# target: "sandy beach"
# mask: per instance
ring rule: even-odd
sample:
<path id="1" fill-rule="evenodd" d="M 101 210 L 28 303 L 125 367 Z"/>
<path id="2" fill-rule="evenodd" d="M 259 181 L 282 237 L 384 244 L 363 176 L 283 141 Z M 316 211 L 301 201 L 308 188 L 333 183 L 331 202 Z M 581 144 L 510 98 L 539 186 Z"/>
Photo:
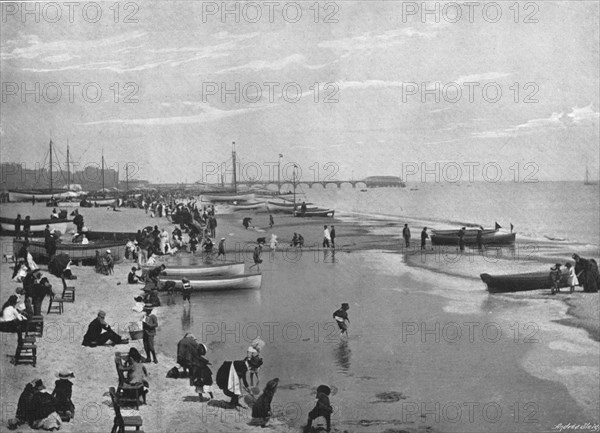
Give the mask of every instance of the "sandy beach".
<path id="1" fill-rule="evenodd" d="M 2 333 L 0 368 L 2 384 L 3 421 L 0 431 L 6 431 L 6 421 L 14 416 L 17 400 L 25 384 L 35 378 L 42 378 L 48 388 L 52 390 L 55 373 L 62 368 L 70 368 L 75 374 L 74 402 L 77 414 L 72 422 L 63 424 L 62 430 L 69 432 L 105 432 L 111 428 L 113 416 L 108 389 L 118 383 L 113 358 L 114 352 L 136 347 L 143 353 L 141 340 L 131 341 L 129 345 L 90 348 L 81 346 L 81 341 L 89 323 L 101 308 L 107 312 L 107 320 L 115 330 L 125 335 L 129 323 L 140 320 L 142 313 L 132 312 L 133 298 L 141 293 L 140 286 L 126 285 L 126 277 L 132 262 L 124 261 L 115 266 L 114 276 L 97 275 L 91 267 L 73 267 L 73 273 L 79 277 L 71 282 L 77 289 L 76 303 L 66 303 L 63 315 L 45 315 L 45 336 L 38 340 L 38 363 L 36 367 L 10 364 L 10 359 L 16 347 L 16 335 Z M 335 254 L 328 260 L 333 263 L 348 254 L 371 251 L 377 254 L 404 253 L 397 236 L 390 236 L 390 232 L 400 232 L 400 224 L 388 220 L 370 221 L 370 226 L 354 223 L 351 219 L 303 219 L 275 214 L 275 227 L 268 228 L 268 214 L 236 212 L 229 214 L 218 214 L 217 238 L 227 238 L 227 260 L 244 260 L 249 268 L 253 248 L 258 237 L 269 237 L 272 232 L 278 236 L 280 247 L 273 256 L 266 247 L 263 256 L 268 276 L 284 261 L 290 261 L 297 250 L 287 246 L 294 232 L 304 234 L 306 247 L 303 254 L 328 259 L 321 247 L 323 224 L 335 224 L 337 233 Z M 150 377 L 150 390 L 146 405 L 140 406 L 139 413 L 143 419 L 145 432 L 253 432 L 264 431 L 260 427 L 250 426 L 250 409 L 234 410 L 226 408 L 227 398 L 218 389 L 212 402 L 201 402 L 187 379 L 166 379 L 166 372 L 176 364 L 176 355 L 172 348 L 183 334 L 176 330 L 167 331 L 175 310 L 159 307 L 155 311 L 159 321 L 157 341 L 159 364 L 146 364 Z M 305 421 L 306 413 L 314 402 L 314 389 L 318 384 L 295 384 L 292 378 L 280 377 L 280 393 L 302 390 L 302 400 L 296 403 L 302 410 L 300 415 L 290 403 L 290 398 L 297 398 L 297 394 L 278 404 L 278 393 L 273 402 L 274 417 L 270 423 L 272 430 L 280 432 L 296 432 Z M 85 210 L 86 223 L 94 230 L 134 231 L 138 228 L 154 224 L 171 230 L 173 226 L 164 218 L 151 218 L 143 210 L 123 209 L 121 213 L 102 209 Z M 598 295 L 574 293 L 557 296 L 551 302 L 568 306 L 567 316 L 561 319 L 560 323 L 585 330 L 598 342 Z M 408 422 L 403 416 L 391 422 L 372 419 L 336 422 L 334 415 L 333 432 L 410 432 L 438 430 L 434 421 Z M 448 263 L 443 260 L 422 260 L 420 253 L 403 254 L 409 269 L 449 273 Z M 486 263 L 475 255 L 472 259 L 451 266 L 454 276 L 474 280 Z M 10 280 L 11 263 L 1 263 L 1 299 L 6 299 L 18 285 Z M 401 392 L 382 389 L 380 401 L 401 402 L 404 398 Z M 214 374 L 223 360 L 208 352 Z M 523 299 L 536 299 L 546 295 L 537 292 L 514 295 Z M 240 311 L 237 320 L 244 321 L 256 320 L 249 311 Z M 247 230 L 240 224 L 243 216 L 253 216 L 252 226 Z M 219 354 L 223 343 L 213 339 L 208 346 Z M 26 210 L 44 215 L 48 208 L 37 206 Z M 263 370 L 264 379 L 272 379 L 268 363 Z M 48 276 L 54 287 L 61 286 L 57 278 Z M 474 425 L 474 431 L 484 431 L 486 424 Z M 11 239 L 2 238 L 6 252 Z M 238 344 L 237 353 L 243 352 L 244 342 Z M 411 278 L 401 277 L 400 281 L 407 285 Z M 340 405 L 334 393 L 331 403 Z M 17 431 L 30 431 L 25 425 Z M 284 274 L 278 278 L 290 278 L 283 269 Z M 134 409 L 124 413 L 138 413 Z M 292 359 L 279 359 L 288 363 Z"/>

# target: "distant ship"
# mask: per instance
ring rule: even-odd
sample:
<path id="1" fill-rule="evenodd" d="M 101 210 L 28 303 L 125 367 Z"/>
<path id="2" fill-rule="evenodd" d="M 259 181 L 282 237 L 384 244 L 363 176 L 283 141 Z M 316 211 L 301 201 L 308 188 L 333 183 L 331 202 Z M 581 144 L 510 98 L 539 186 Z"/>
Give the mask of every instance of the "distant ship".
<path id="1" fill-rule="evenodd" d="M 379 187 L 405 187 L 406 185 L 400 177 L 392 176 L 371 176 L 362 180 L 368 188 Z"/>

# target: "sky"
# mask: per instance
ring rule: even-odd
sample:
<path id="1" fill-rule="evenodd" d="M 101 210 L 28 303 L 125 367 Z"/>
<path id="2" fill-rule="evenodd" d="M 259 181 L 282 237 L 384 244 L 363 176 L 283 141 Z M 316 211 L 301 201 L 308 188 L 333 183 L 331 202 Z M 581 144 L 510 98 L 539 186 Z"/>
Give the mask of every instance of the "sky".
<path id="1" fill-rule="evenodd" d="M 472 181 L 583 180 L 586 167 L 597 180 L 599 168 L 599 3 L 594 1 L 544 2 L 480 2 L 477 8 L 464 3 L 379 1 L 359 2 L 145 2 L 135 2 L 28 3 L 2 3 L 0 38 L 2 97 L 0 122 L 1 162 L 21 162 L 29 168 L 43 163 L 51 139 L 62 161 L 68 144 L 75 170 L 99 162 L 103 153 L 108 167 L 130 165 L 130 176 L 157 182 L 217 181 L 224 166 L 230 173 L 232 142 L 236 143 L 240 179 L 274 180 L 278 160 L 289 179 L 293 162 L 306 180 L 357 179 L 373 175 L 396 175 L 411 181 L 457 180 Z"/>

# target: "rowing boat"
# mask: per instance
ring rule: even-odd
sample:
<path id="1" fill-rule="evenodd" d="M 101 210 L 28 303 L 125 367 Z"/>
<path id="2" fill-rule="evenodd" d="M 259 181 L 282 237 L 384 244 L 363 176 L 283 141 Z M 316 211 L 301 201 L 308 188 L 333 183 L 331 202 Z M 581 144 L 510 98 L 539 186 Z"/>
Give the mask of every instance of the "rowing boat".
<path id="1" fill-rule="evenodd" d="M 98 241 L 87 244 L 67 243 L 57 243 L 56 254 L 67 253 L 73 262 L 82 262 L 86 263 L 95 262 L 96 256 L 96 250 L 103 254 L 109 249 L 115 261 L 121 260 L 124 256 L 126 247 L 124 241 Z M 28 250 L 32 255 L 35 260 L 47 261 L 49 258 L 46 251 L 44 241 L 29 240 Z M 25 241 L 22 239 L 13 239 L 13 249 L 16 253 L 23 246 Z"/>
<path id="2" fill-rule="evenodd" d="M 251 201 L 255 200 L 255 193 L 248 193 L 244 194 L 216 194 L 210 195 L 202 194 L 202 201 L 219 202 L 229 203 L 236 202 L 244 202 Z"/>
<path id="3" fill-rule="evenodd" d="M 516 233 L 512 233 L 500 232 L 495 230 L 495 231 L 482 234 L 481 243 L 483 245 L 512 245 L 515 241 Z M 432 234 L 431 239 L 432 245 L 458 245 L 459 241 L 458 232 L 450 234 Z M 466 245 L 473 246 L 477 246 L 478 242 L 476 233 L 467 233 L 463 238 Z"/>
<path id="4" fill-rule="evenodd" d="M 34 197 L 36 200 L 41 201 L 59 198 L 66 198 L 70 197 L 72 193 L 66 190 L 57 190 L 46 189 L 42 190 L 9 190 L 9 202 L 32 201 Z M 51 192 L 53 191 L 59 191 L 57 192 Z"/>
<path id="5" fill-rule="evenodd" d="M 232 276 L 244 274 L 245 266 L 245 262 L 227 262 L 225 263 L 218 263 L 198 265 L 186 265 L 188 266 L 176 265 L 172 266 L 167 263 L 166 268 L 161 274 L 161 277 L 182 279 L 182 277 L 195 278 L 197 277 L 202 278 L 206 276 Z M 156 266 L 142 266 L 142 270 L 148 271 L 154 268 Z"/>
<path id="6" fill-rule="evenodd" d="M 489 293 L 495 293 L 510 292 L 525 291 L 543 289 L 551 289 L 553 285 L 549 272 L 535 272 L 533 273 L 528 273 L 505 275 L 500 275 L 494 276 L 486 273 L 480 274 L 480 277 L 487 286 Z M 559 287 L 567 287 L 567 275 L 563 275 L 559 283 Z"/>
<path id="7" fill-rule="evenodd" d="M 431 232 L 435 235 L 451 235 L 456 234 L 457 236 L 460 230 L 456 229 L 452 230 L 438 230 L 432 229 Z M 469 228 L 465 230 L 465 235 L 474 236 L 476 236 L 478 232 L 481 229 L 477 228 Z M 483 229 L 481 234 L 489 234 L 493 233 L 497 231 L 497 229 Z"/>
<path id="8" fill-rule="evenodd" d="M 315 209 L 308 209 L 308 210 L 304 212 L 296 211 L 294 214 L 295 217 L 330 217 L 334 218 L 335 210 L 329 209 L 313 208 Z"/>
<path id="9" fill-rule="evenodd" d="M 46 225 L 49 225 L 49 228 L 60 232 L 65 233 L 67 229 L 68 219 L 48 218 L 50 219 L 30 219 L 30 236 L 37 237 L 43 236 Z M 15 235 L 14 227 L 15 219 L 13 218 L 0 217 L 0 227 L 3 235 Z M 23 226 L 25 222 L 25 219 L 21 219 L 21 232 L 23 232 Z"/>
<path id="10" fill-rule="evenodd" d="M 232 207 L 234 211 L 247 210 L 253 210 L 260 209 L 266 206 L 264 202 L 256 202 L 258 203 L 238 204 L 232 204 Z"/>
<path id="11" fill-rule="evenodd" d="M 258 273 L 253 274 L 246 274 L 234 276 L 230 276 L 212 277 L 204 279 L 189 279 L 193 291 L 221 291 L 243 289 L 258 289 L 261 287 L 262 279 L 262 274 Z M 161 287 L 166 281 L 173 280 L 176 284 L 176 289 L 182 290 L 182 281 L 170 279 L 166 277 L 160 277 Z"/>

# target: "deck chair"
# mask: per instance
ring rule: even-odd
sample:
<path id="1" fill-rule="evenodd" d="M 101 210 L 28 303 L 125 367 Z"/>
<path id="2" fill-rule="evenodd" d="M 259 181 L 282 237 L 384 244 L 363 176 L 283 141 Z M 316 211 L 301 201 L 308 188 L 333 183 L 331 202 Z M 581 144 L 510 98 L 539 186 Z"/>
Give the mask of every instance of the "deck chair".
<path id="1" fill-rule="evenodd" d="M 113 407 L 115 414 L 114 423 L 112 428 L 111 433 L 125 433 L 129 431 L 134 431 L 138 433 L 145 433 L 140 428 L 143 424 L 143 419 L 139 416 L 122 416 L 120 410 L 120 403 L 116 392 L 114 387 L 110 387 L 109 391 Z M 131 428 L 135 428 L 135 430 L 131 430 Z"/>
<path id="2" fill-rule="evenodd" d="M 59 297 L 58 298 L 55 294 L 51 294 L 49 299 L 49 303 L 48 307 L 47 314 L 55 313 L 60 314 L 62 314 L 64 310 L 63 303 L 64 302 L 63 298 Z"/>
<path id="3" fill-rule="evenodd" d="M 25 333 L 26 336 L 43 337 L 44 321 L 43 316 L 32 316 L 27 322 Z"/>
<path id="4" fill-rule="evenodd" d="M 63 286 L 63 290 L 61 298 L 62 298 L 64 302 L 75 302 L 75 287 L 71 286 L 67 286 L 67 284 L 65 278 L 61 278 Z"/>
<path id="5" fill-rule="evenodd" d="M 146 404 L 146 395 L 143 384 L 138 384 L 134 385 L 127 383 L 125 373 L 129 371 L 129 368 L 125 367 L 123 361 L 123 357 L 118 351 L 115 355 L 115 364 L 118 375 L 118 385 L 116 395 L 120 403 L 134 405 L 139 411 L 140 397 L 142 397 L 143 403 Z"/>

